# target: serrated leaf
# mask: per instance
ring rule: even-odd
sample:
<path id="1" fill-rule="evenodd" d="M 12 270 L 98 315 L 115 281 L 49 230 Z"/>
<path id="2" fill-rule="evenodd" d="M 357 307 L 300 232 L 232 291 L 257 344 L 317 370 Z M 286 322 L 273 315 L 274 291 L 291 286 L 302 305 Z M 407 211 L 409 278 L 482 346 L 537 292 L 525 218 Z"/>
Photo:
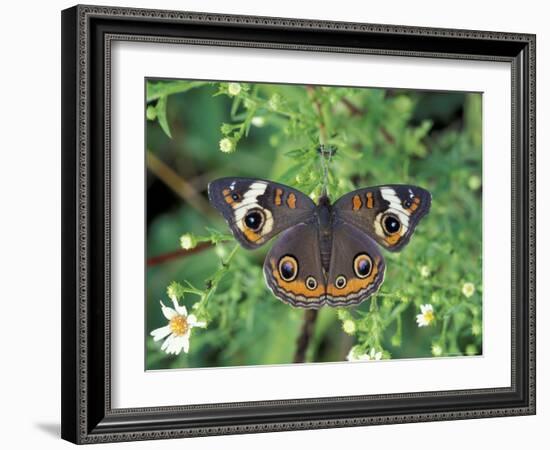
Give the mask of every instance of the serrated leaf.
<path id="1" fill-rule="evenodd" d="M 295 150 L 291 150 L 284 153 L 285 156 L 293 158 L 300 158 L 306 156 L 309 151 L 306 149 L 293 149 Z"/>

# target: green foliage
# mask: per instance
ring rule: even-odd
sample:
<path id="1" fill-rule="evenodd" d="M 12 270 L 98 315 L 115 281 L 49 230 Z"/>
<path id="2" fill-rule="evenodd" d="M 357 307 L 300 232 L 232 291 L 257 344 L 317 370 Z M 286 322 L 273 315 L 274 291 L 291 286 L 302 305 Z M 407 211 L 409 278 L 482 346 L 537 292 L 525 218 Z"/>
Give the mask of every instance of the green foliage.
<path id="1" fill-rule="evenodd" d="M 481 95 L 471 94 L 338 87 L 152 80 L 147 83 L 147 148 L 164 161 L 195 191 L 204 193 L 207 182 L 222 176 L 253 176 L 290 184 L 315 199 L 320 195 L 325 167 L 317 151 L 320 145 L 337 149 L 327 165 L 328 191 L 333 201 L 343 194 L 358 187 L 394 183 L 412 183 L 428 189 L 433 197 L 431 213 L 422 221 L 409 245 L 399 254 L 384 252 L 387 268 L 384 282 L 378 294 L 354 308 L 322 308 L 306 356 L 312 362 L 345 360 L 352 346 L 354 355 L 378 355 L 385 359 L 482 354 L 481 188 Z M 148 256 L 173 251 L 180 243 L 188 252 L 184 257 L 147 268 L 147 331 L 166 325 L 157 300 L 173 295 L 209 325 L 206 330 L 193 330 L 190 353 L 171 357 L 160 351 L 160 343 L 147 336 L 147 365 L 149 369 L 291 363 L 305 312 L 279 302 L 265 286 L 261 267 L 267 249 L 246 252 L 235 243 L 219 214 L 199 212 L 185 196 L 150 214 L 148 232 Z M 419 328 L 416 315 L 421 314 L 421 305 L 432 305 L 433 315 L 425 315 L 427 325 Z M 151 187 L 148 193 L 148 209 L 161 199 Z M 151 185 L 160 181 L 150 174 Z"/>

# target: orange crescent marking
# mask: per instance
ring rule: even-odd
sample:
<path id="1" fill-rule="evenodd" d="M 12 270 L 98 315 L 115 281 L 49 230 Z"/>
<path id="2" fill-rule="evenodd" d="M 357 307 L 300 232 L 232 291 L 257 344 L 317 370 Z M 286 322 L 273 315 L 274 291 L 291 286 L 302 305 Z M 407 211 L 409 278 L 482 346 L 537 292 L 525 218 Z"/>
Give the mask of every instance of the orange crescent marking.
<path id="1" fill-rule="evenodd" d="M 225 201 L 229 206 L 230 204 L 233 209 L 235 209 L 242 203 L 240 202 L 234 201 L 232 196 L 233 194 L 230 189 L 224 189 L 222 192 Z"/>
<path id="2" fill-rule="evenodd" d="M 398 233 L 396 233 L 393 235 L 385 237 L 385 239 L 386 243 L 390 245 L 394 245 L 401 239 L 401 235 Z"/>
<path id="3" fill-rule="evenodd" d="M 289 208 L 294 209 L 296 208 L 296 197 L 294 193 L 290 193 L 288 196 L 287 200 L 286 202 Z"/>
<path id="4" fill-rule="evenodd" d="M 372 192 L 367 192 L 366 197 L 367 197 L 367 201 L 366 205 L 368 209 L 372 209 L 374 205 L 373 195 Z"/>
<path id="5" fill-rule="evenodd" d="M 253 231 L 249 229 L 245 226 L 243 232 L 248 241 L 252 242 L 253 243 L 259 244 L 261 243 L 262 235 Z"/>
<path id="6" fill-rule="evenodd" d="M 372 284 L 374 280 L 378 273 L 378 266 L 381 259 L 377 259 L 376 264 L 373 268 L 372 272 L 368 277 L 363 279 L 355 278 L 349 279 L 346 285 L 343 289 L 339 289 L 335 287 L 332 283 L 328 285 L 327 290 L 327 294 L 336 297 L 347 296 L 358 292 Z"/>
<path id="7" fill-rule="evenodd" d="M 279 188 L 277 188 L 275 192 L 275 199 L 274 201 L 276 206 L 280 206 L 282 202 L 282 198 L 283 190 Z"/>
<path id="8" fill-rule="evenodd" d="M 228 189 L 224 189 L 222 192 L 224 196 L 225 201 L 230 205 L 233 205 L 235 202 L 231 196 L 231 191 Z"/>
<path id="9" fill-rule="evenodd" d="M 420 204 L 420 198 L 416 197 L 411 205 L 408 209 L 408 211 L 413 212 L 417 210 Z"/>
<path id="10" fill-rule="evenodd" d="M 277 285 L 286 291 L 291 293 L 295 295 L 301 295 L 309 299 L 317 299 L 326 292 L 325 291 L 324 287 L 319 280 L 317 280 L 318 284 L 317 288 L 313 290 L 307 288 L 304 281 L 299 279 L 296 279 L 290 282 L 287 282 L 282 279 L 276 267 L 275 261 L 271 258 L 270 262 L 272 269 L 272 273 L 276 281 Z"/>
<path id="11" fill-rule="evenodd" d="M 362 205 L 362 202 L 359 196 L 360 195 L 354 195 L 352 200 L 353 206 L 353 211 L 356 211 L 360 209 Z"/>

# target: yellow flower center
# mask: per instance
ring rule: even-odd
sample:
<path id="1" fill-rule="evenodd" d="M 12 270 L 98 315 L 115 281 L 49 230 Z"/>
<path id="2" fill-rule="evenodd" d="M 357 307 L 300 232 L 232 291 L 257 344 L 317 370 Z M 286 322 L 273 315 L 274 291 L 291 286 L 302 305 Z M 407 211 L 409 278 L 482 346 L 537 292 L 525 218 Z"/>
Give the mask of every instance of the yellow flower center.
<path id="1" fill-rule="evenodd" d="M 434 320 L 434 315 L 433 311 L 429 310 L 424 313 L 424 317 L 425 321 L 429 323 Z"/>
<path id="2" fill-rule="evenodd" d="M 177 315 L 170 320 L 169 325 L 171 330 L 173 334 L 177 336 L 181 336 L 185 334 L 189 327 L 186 317 L 181 315 Z"/>

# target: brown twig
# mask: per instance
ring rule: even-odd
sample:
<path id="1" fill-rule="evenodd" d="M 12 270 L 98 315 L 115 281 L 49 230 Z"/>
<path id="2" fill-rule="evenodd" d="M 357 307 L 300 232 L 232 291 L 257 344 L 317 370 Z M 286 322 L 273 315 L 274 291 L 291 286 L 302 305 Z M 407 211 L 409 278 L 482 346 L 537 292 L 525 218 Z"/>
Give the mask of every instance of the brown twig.
<path id="1" fill-rule="evenodd" d="M 304 317 L 300 334 L 297 340 L 297 346 L 293 362 L 296 363 L 301 363 L 305 362 L 306 354 L 318 315 L 318 309 L 306 309 L 304 313 Z"/>
<path id="2" fill-rule="evenodd" d="M 315 94 L 315 88 L 311 86 L 306 86 L 307 91 L 310 98 L 313 102 L 317 111 L 317 114 L 319 118 L 319 136 L 320 144 L 322 145 L 326 144 L 327 140 L 327 132 L 325 123 L 323 117 L 323 113 L 322 106 L 319 100 Z"/>
<path id="3" fill-rule="evenodd" d="M 187 250 L 181 249 L 155 256 L 147 259 L 147 266 L 149 267 L 164 263 L 178 258 L 189 256 L 193 254 L 201 252 L 210 248 L 214 245 L 209 242 L 202 242 L 192 249 Z"/>
<path id="4" fill-rule="evenodd" d="M 349 111 L 352 116 L 361 116 L 365 114 L 366 110 L 358 107 L 351 102 L 351 101 L 344 97 L 342 97 L 341 100 L 343 104 L 347 107 Z"/>
<path id="5" fill-rule="evenodd" d="M 351 116 L 362 116 L 368 113 L 366 109 L 362 109 L 353 104 L 348 98 L 342 97 L 341 102 L 346 106 L 349 111 Z M 391 144 L 395 144 L 395 137 L 382 125 L 379 129 L 383 137 L 387 143 Z"/>
<path id="6" fill-rule="evenodd" d="M 390 144 L 394 144 L 395 143 L 395 139 L 393 135 L 383 126 L 380 126 L 380 131 L 386 142 Z"/>
<path id="7" fill-rule="evenodd" d="M 192 185 L 179 175 L 174 170 L 161 160 L 152 152 L 148 150 L 147 153 L 147 168 L 161 180 L 178 195 L 193 207 L 203 214 L 208 215 L 212 215 L 213 211 L 209 204 Z"/>

